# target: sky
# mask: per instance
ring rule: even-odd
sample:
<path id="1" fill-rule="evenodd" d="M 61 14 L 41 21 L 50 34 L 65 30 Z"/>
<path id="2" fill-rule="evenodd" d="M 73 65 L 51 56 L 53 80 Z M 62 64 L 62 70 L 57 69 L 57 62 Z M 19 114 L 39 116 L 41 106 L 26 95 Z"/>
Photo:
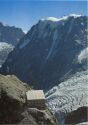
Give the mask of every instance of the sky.
<path id="1" fill-rule="evenodd" d="M 74 14 L 78 14 L 87 15 L 87 1 L 79 0 L 68 0 L 70 1 L 65 0 L 59 1 L 61 0 L 55 0 L 57 1 L 51 0 L 46 1 L 44 0 L 39 1 L 37 0 L 31 0 L 33 1 L 29 0 L 0 0 L 0 22 L 5 23 L 3 24 L 7 24 L 11 26 L 15 26 L 23 29 L 23 31 L 27 32 L 29 29 L 41 19 L 43 18 L 43 19 L 47 17 L 54 17 L 59 18 L 64 16 L 65 15 Z"/>

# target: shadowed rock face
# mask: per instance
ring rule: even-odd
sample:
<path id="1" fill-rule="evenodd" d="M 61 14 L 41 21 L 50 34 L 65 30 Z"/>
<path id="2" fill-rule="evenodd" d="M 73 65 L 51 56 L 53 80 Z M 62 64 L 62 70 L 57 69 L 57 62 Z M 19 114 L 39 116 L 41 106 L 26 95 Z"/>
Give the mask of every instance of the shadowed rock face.
<path id="1" fill-rule="evenodd" d="M 8 97 L 6 93 L 4 91 L 2 92 L 1 90 L 0 108 L 0 124 L 10 124 L 19 123 L 22 119 L 23 118 L 21 114 L 22 110 L 23 103 L 21 106 L 21 103 L 18 101 L 12 98 Z"/>
<path id="2" fill-rule="evenodd" d="M 23 107 L 24 107 L 26 101 L 26 97 L 25 93 L 27 90 L 26 88 L 21 81 L 14 76 L 15 75 L 9 76 L 10 75 L 6 76 L 0 75 L 0 124 L 2 123 L 6 123 L 8 124 L 13 123 L 17 123 L 21 120 L 22 116 L 21 118 L 21 112 L 23 111 Z"/>
<path id="3" fill-rule="evenodd" d="M 86 68 L 86 62 L 84 61 L 80 63 L 78 59 L 78 57 L 81 52 L 81 51 L 85 49 L 87 45 L 87 18 L 86 16 L 83 16 L 75 18 L 73 17 L 69 17 L 65 20 L 54 22 L 55 21 L 44 20 L 46 21 L 41 20 L 37 23 L 39 24 L 34 25 L 31 29 L 24 37 L 16 47 L 9 55 L 9 56 L 6 61 L 3 65 L 1 71 L 4 75 L 6 73 L 13 74 L 17 75 L 21 80 L 26 82 L 32 85 L 36 88 L 48 89 L 59 83 L 65 79 L 66 78 L 78 71 L 87 69 Z M 8 72 L 7 73 L 7 68 L 9 68 Z"/>
<path id="4" fill-rule="evenodd" d="M 22 29 L 14 27 L 15 26 L 6 26 L 1 23 L 0 24 L 0 65 L 2 65 L 5 61 L 8 55 L 19 42 L 22 37 L 24 36 L 24 31 L 23 33 Z"/>
<path id="5" fill-rule="evenodd" d="M 24 35 L 24 31 L 23 33 L 22 29 L 14 27 L 15 26 L 6 26 L 1 23 L 0 24 L 0 42 L 5 42 L 14 46 L 15 46 Z"/>
<path id="6" fill-rule="evenodd" d="M 65 124 L 71 124 L 71 125 L 79 123 L 86 122 L 88 121 L 87 112 L 88 114 L 88 107 L 82 107 L 78 108 L 77 110 L 75 110 L 68 114 L 67 115 L 65 118 Z"/>
<path id="7" fill-rule="evenodd" d="M 21 124 L 38 125 L 57 125 L 56 120 L 52 114 L 47 110 L 49 109 L 43 110 L 42 111 L 35 108 L 31 109 L 29 108 L 31 107 L 27 107 L 26 92 L 26 91 L 30 90 L 30 87 L 26 84 L 22 82 L 16 77 L 13 75 L 9 76 L 11 75 L 3 76 L 5 75 L 0 75 L 0 124 Z"/>

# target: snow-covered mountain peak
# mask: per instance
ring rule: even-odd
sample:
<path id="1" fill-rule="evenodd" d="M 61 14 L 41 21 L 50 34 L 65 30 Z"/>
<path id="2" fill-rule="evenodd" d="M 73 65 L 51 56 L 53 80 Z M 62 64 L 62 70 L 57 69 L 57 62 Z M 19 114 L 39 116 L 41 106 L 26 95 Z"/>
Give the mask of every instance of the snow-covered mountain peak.
<path id="1" fill-rule="evenodd" d="M 79 14 L 71 14 L 68 16 L 76 18 L 78 17 L 81 17 L 83 15 Z"/>
<path id="2" fill-rule="evenodd" d="M 67 20 L 69 17 L 73 17 L 76 18 L 81 16 L 81 14 L 77 15 L 79 14 L 71 14 L 68 16 L 64 16 L 61 18 L 49 17 L 48 17 L 45 19 L 41 19 L 41 21 L 50 21 L 55 22 Z"/>
<path id="3" fill-rule="evenodd" d="M 67 17 L 66 15 L 65 17 L 61 18 L 49 17 L 48 17 L 45 19 L 40 19 L 43 21 L 48 21 L 57 22 L 68 18 Z"/>
<path id="4" fill-rule="evenodd" d="M 60 21 L 65 20 L 69 17 L 67 16 L 65 16 L 61 18 L 49 17 L 45 18 L 47 19 L 41 19 L 41 21 L 49 21 L 56 22 Z"/>

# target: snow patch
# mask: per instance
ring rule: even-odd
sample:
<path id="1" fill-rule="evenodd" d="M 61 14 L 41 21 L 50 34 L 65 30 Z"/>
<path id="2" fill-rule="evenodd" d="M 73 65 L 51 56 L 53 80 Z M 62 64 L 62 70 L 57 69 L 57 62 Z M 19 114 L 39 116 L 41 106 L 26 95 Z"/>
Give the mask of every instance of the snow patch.
<path id="1" fill-rule="evenodd" d="M 88 46 L 86 49 L 82 50 L 80 54 L 78 56 L 78 62 L 81 63 L 82 63 L 82 61 L 88 58 Z"/>
<path id="2" fill-rule="evenodd" d="M 82 16 L 80 15 L 75 14 L 71 14 L 68 16 L 64 16 L 61 18 L 49 17 L 48 17 L 45 19 L 40 19 L 43 21 L 48 20 L 46 21 L 51 21 L 56 22 L 68 19 L 69 17 L 73 17 L 76 18 Z"/>
<path id="3" fill-rule="evenodd" d="M 40 19 L 43 21 L 47 20 L 48 21 L 57 22 L 63 20 L 65 20 L 69 17 L 67 16 L 63 16 L 65 17 L 61 18 L 49 17 L 45 19 Z"/>
<path id="4" fill-rule="evenodd" d="M 12 48 L 13 50 L 13 46 L 12 45 L 5 42 L 0 42 L 0 52 L 4 50 L 5 49 Z"/>
<path id="5" fill-rule="evenodd" d="M 68 16 L 76 18 L 78 17 L 81 17 L 83 15 L 79 14 L 71 14 Z"/>

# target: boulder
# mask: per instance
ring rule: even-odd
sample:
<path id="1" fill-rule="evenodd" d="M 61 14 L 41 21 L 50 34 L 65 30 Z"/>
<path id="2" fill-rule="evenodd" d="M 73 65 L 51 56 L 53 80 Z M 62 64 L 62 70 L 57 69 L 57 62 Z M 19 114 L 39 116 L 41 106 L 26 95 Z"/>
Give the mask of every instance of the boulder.
<path id="1" fill-rule="evenodd" d="M 0 124 L 21 124 L 38 125 L 57 125 L 56 119 L 54 117 L 48 110 L 47 108 L 44 110 L 39 110 L 35 108 L 33 108 L 27 107 L 27 101 L 26 92 L 31 89 L 28 85 L 20 81 L 17 77 L 13 75 L 9 75 L 5 76 L 4 75 L 0 75 Z"/>
<path id="2" fill-rule="evenodd" d="M 85 122 L 87 122 L 88 120 L 87 114 L 88 112 L 88 107 L 84 106 L 79 108 L 78 109 L 71 112 L 67 114 L 67 115 L 65 119 L 65 124 L 71 124 L 71 125 L 80 123 Z"/>

